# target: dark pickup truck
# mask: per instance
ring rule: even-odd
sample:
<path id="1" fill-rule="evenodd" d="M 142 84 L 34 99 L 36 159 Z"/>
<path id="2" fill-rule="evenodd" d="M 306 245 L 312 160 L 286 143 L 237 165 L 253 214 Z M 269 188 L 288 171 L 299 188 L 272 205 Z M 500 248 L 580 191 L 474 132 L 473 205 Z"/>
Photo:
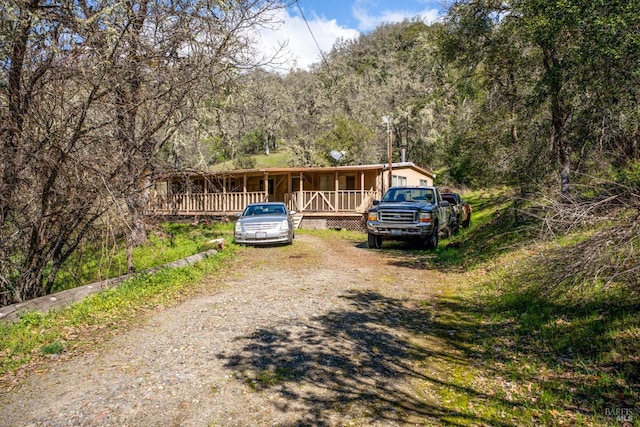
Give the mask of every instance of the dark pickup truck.
<path id="1" fill-rule="evenodd" d="M 392 187 L 384 195 L 381 201 L 373 201 L 373 207 L 369 209 L 366 223 L 369 247 L 378 249 L 382 247 L 383 240 L 405 240 L 419 242 L 428 249 L 433 249 L 437 247 L 440 234 L 447 236 L 451 233 L 451 220 L 452 216 L 449 203 L 442 198 L 437 188 L 433 187 Z"/>
<path id="2" fill-rule="evenodd" d="M 451 227 L 452 233 L 459 233 L 460 227 L 464 228 L 468 228 L 471 223 L 472 208 L 458 193 L 446 190 L 441 191 L 442 199 L 448 201 L 451 207 L 453 217 Z"/>

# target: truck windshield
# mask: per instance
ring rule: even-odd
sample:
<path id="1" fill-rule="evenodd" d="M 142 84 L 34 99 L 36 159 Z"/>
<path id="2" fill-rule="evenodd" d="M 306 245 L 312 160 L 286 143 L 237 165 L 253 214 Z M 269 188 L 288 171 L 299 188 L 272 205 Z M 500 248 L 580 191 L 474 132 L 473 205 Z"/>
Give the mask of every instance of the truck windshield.
<path id="1" fill-rule="evenodd" d="M 433 190 L 422 188 L 392 188 L 386 192 L 382 200 L 384 202 L 422 202 L 433 203 L 434 199 Z"/>

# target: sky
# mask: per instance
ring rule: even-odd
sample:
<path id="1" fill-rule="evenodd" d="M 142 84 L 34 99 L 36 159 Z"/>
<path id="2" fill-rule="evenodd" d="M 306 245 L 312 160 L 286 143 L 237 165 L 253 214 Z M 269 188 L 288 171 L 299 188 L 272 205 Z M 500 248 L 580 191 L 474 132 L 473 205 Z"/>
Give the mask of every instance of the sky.
<path id="1" fill-rule="evenodd" d="M 382 23 L 393 23 L 418 17 L 426 23 L 436 22 L 442 9 L 442 0 L 299 0 L 287 9 L 279 12 L 273 29 L 264 29 L 260 31 L 262 51 L 266 56 L 273 54 L 281 44 L 286 43 L 283 70 L 294 68 L 308 69 L 311 64 L 321 62 L 321 52 L 328 52 L 338 39 L 355 39 L 361 34 L 370 32 Z"/>

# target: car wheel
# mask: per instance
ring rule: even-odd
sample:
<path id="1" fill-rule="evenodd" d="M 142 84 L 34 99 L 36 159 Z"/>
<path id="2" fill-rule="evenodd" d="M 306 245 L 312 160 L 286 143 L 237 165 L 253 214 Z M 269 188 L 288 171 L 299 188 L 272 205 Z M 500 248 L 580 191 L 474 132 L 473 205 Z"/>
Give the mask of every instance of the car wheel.
<path id="1" fill-rule="evenodd" d="M 368 244 L 369 248 L 374 249 L 380 249 L 382 246 L 382 236 L 371 234 L 373 233 L 368 233 Z"/>
<path id="2" fill-rule="evenodd" d="M 425 248 L 429 250 L 433 250 L 437 248 L 439 237 L 438 238 L 437 224 L 435 224 L 436 227 L 431 235 L 426 239 L 425 244 Z"/>
<path id="3" fill-rule="evenodd" d="M 452 224 L 451 228 L 452 234 L 459 234 L 461 225 L 457 218 L 456 219 Z"/>

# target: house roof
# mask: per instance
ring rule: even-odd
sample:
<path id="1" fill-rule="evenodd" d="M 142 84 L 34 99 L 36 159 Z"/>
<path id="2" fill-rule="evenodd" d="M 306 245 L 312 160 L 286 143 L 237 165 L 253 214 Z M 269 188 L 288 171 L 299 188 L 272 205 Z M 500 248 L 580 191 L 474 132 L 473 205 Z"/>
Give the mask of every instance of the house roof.
<path id="1" fill-rule="evenodd" d="M 249 175 L 276 174 L 314 172 L 343 171 L 384 170 L 388 169 L 389 164 L 373 164 L 369 165 L 330 166 L 320 167 L 297 167 L 275 168 L 244 169 L 210 172 L 197 172 L 182 174 L 182 176 L 198 177 L 211 176 L 236 176 Z M 411 162 L 406 162 L 402 163 L 392 163 L 392 169 L 412 169 L 428 177 L 433 178 L 433 174 L 425 169 L 415 165 Z"/>

